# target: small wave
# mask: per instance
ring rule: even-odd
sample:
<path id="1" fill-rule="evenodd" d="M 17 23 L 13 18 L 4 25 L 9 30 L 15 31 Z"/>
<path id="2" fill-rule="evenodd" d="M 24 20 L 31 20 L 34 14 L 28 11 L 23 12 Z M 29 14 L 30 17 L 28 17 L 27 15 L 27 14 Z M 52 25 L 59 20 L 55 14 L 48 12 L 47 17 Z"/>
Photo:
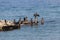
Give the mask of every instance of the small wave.
<path id="1" fill-rule="evenodd" d="M 60 6 L 49 6 L 49 8 L 60 8 Z"/>
<path id="2" fill-rule="evenodd" d="M 54 20 L 49 20 L 51 21 L 46 21 L 46 23 L 53 23 L 57 21 Z"/>
<path id="3" fill-rule="evenodd" d="M 13 6 L 12 8 L 18 8 L 14 6 Z"/>
<path id="4" fill-rule="evenodd" d="M 30 7 L 29 9 L 25 9 L 28 10 L 32 10 Z"/>

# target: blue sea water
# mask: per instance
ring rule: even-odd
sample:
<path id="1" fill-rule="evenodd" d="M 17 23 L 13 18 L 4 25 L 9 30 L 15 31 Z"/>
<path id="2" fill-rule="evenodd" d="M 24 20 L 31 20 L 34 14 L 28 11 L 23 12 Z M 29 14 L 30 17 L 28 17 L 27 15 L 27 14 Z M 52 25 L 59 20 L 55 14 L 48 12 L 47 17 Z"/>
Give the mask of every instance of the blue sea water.
<path id="1" fill-rule="evenodd" d="M 0 40 L 60 40 L 60 0 L 0 0 L 0 20 L 5 20 L 3 19 L 10 20 L 16 19 L 17 20 L 21 17 L 22 18 L 26 16 L 29 18 L 27 19 L 34 18 L 33 15 L 36 11 L 37 12 L 40 14 L 39 21 L 40 21 L 43 16 L 45 22 L 44 25 L 39 24 L 38 26 L 33 26 L 33 27 L 26 25 L 28 26 L 22 26 L 21 29 L 11 30 L 13 31 L 2 32 L 4 31 L 0 32 Z"/>

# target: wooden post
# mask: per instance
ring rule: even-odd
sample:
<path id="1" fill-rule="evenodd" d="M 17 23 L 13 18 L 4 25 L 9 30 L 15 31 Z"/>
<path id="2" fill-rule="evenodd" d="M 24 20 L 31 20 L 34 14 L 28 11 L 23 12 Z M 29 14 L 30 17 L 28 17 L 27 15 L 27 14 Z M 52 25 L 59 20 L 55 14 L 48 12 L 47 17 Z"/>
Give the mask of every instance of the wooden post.
<path id="1" fill-rule="evenodd" d="M 38 23 L 38 20 L 37 15 L 34 20 L 35 23 Z"/>
<path id="2" fill-rule="evenodd" d="M 33 21 L 31 17 L 31 24 L 30 22 L 31 26 L 33 26 Z"/>
<path id="3" fill-rule="evenodd" d="M 44 19 L 42 17 L 41 22 L 42 26 L 44 23 Z"/>
<path id="4" fill-rule="evenodd" d="M 14 25 L 16 22 L 14 18 L 14 20 Z"/>

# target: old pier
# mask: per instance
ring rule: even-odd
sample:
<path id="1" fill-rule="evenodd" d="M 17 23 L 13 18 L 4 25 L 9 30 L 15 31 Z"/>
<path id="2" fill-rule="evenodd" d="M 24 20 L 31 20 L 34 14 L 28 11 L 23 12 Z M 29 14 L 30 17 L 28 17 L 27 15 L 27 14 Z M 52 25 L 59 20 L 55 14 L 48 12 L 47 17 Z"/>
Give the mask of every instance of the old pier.
<path id="1" fill-rule="evenodd" d="M 37 25 L 39 23 L 38 18 L 40 16 L 37 12 L 33 15 L 34 17 L 34 21 L 32 17 L 30 21 L 26 18 L 29 18 L 27 16 L 23 18 L 25 19 L 21 20 L 21 19 L 20 17 L 17 23 L 15 20 L 15 18 L 13 21 L 5 20 L 0 20 L 0 31 L 6 31 L 16 29 L 20 29 L 21 26 L 24 25 L 28 24 L 32 26 L 35 25 Z M 44 24 L 44 19 L 42 17 L 41 22 L 41 24 Z"/>

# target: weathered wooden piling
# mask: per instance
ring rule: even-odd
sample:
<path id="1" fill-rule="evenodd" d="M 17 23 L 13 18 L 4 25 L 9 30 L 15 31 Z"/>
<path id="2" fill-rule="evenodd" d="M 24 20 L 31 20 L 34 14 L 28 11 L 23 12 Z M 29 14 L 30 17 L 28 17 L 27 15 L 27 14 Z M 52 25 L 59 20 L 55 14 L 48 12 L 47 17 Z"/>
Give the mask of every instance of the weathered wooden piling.
<path id="1" fill-rule="evenodd" d="M 44 19 L 42 17 L 41 22 L 42 26 L 44 23 Z"/>
<path id="2" fill-rule="evenodd" d="M 16 22 L 15 18 L 13 22 L 16 23 Z"/>
<path id="3" fill-rule="evenodd" d="M 30 23 L 32 27 L 33 25 L 33 21 L 31 17 L 31 22 Z"/>

